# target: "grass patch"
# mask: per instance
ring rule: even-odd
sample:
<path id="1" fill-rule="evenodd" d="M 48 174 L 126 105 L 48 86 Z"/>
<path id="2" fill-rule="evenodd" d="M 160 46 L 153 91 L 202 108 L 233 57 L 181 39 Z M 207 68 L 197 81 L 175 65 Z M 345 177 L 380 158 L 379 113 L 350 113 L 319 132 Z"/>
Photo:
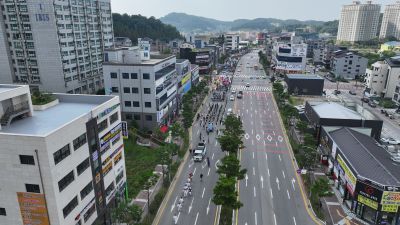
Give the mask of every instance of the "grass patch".
<path id="1" fill-rule="evenodd" d="M 382 99 L 379 103 L 379 105 L 385 108 L 389 108 L 391 109 L 393 108 L 397 108 L 397 105 L 390 99 Z"/>
<path id="2" fill-rule="evenodd" d="M 135 198 L 138 193 L 142 190 L 143 186 L 150 177 L 152 176 L 155 166 L 161 162 L 161 156 L 157 150 L 137 145 L 134 140 L 130 137 L 129 139 L 124 141 L 125 147 L 125 158 L 127 179 L 128 189 L 128 193 L 130 198 Z"/>
<path id="3" fill-rule="evenodd" d="M 298 97 L 290 96 L 288 100 L 290 104 L 295 106 L 298 105 L 302 105 L 304 104 L 304 100 L 302 98 Z"/>

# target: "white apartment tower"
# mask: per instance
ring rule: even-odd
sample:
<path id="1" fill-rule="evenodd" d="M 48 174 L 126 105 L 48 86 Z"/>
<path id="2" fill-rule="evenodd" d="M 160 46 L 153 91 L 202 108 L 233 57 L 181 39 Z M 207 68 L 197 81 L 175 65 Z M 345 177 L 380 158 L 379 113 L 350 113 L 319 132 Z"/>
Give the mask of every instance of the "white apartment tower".
<path id="1" fill-rule="evenodd" d="M 400 1 L 398 1 L 394 4 L 391 4 L 386 6 L 384 11 L 381 28 L 379 38 L 383 39 L 387 37 L 395 37 L 396 39 L 400 39 Z"/>
<path id="2" fill-rule="evenodd" d="M 103 86 L 102 72 L 103 50 L 113 45 L 113 32 L 110 0 L 58 0 L 48 1 L 26 0 L 2 0 L 0 4 L 0 69 L 2 73 L 0 77 L 0 83 L 28 84 L 32 89 L 40 89 L 44 91 L 64 93 L 93 93 Z"/>
<path id="3" fill-rule="evenodd" d="M 34 224 L 69 225 L 81 225 L 104 224 L 110 220 L 110 210 L 117 200 L 121 200 L 126 197 L 126 180 L 125 161 L 119 98 L 114 96 L 55 94 L 55 100 L 50 104 L 39 106 L 32 106 L 29 88 L 27 85 L 0 85 L 0 164 L 4 167 L 0 172 L 0 224 L 9 225 Z"/>
<path id="4" fill-rule="evenodd" d="M 358 1 L 354 1 L 351 5 L 343 5 L 340 17 L 338 31 L 337 40 L 340 41 L 353 42 L 351 43 L 357 42 L 368 41 L 376 37 L 379 20 L 380 10 L 380 5 L 376 4 L 372 4 L 372 1 L 368 1 L 364 4 L 362 4 Z"/>

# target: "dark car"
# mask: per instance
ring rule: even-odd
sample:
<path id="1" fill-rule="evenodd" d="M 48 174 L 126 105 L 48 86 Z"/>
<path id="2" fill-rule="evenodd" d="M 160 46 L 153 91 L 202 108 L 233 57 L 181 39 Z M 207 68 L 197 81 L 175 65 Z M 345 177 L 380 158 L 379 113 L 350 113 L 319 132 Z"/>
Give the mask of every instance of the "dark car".
<path id="1" fill-rule="evenodd" d="M 341 91 L 339 90 L 334 90 L 334 94 L 337 95 L 341 93 Z"/>
<path id="2" fill-rule="evenodd" d="M 376 108 L 377 105 L 373 102 L 372 101 L 368 103 L 369 106 L 373 108 Z"/>
<path id="3" fill-rule="evenodd" d="M 370 102 L 369 101 L 369 99 L 367 98 L 363 98 L 360 100 L 366 103 Z"/>
<path id="4" fill-rule="evenodd" d="M 387 112 L 385 111 L 387 110 L 381 109 L 381 113 L 384 114 Z"/>
<path id="5" fill-rule="evenodd" d="M 349 93 L 351 95 L 356 95 L 356 93 L 350 90 Z"/>

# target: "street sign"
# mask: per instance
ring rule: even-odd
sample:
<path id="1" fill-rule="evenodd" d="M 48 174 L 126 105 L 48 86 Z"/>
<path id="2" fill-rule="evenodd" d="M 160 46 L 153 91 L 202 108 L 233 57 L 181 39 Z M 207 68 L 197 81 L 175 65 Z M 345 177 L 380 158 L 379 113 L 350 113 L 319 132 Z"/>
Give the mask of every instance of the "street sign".
<path id="1" fill-rule="evenodd" d="M 297 171 L 297 174 L 301 174 L 301 169 L 297 169 L 296 173 Z"/>

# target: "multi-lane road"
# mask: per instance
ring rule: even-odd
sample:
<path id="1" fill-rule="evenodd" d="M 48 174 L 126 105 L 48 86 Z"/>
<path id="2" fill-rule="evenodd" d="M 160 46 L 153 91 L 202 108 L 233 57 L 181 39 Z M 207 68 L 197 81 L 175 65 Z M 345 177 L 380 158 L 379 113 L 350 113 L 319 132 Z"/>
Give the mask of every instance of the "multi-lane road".
<path id="1" fill-rule="evenodd" d="M 318 223 L 307 205 L 307 200 L 303 189 L 299 184 L 299 178 L 296 172 L 294 158 L 289 148 L 286 136 L 279 117 L 279 113 L 272 96 L 272 87 L 268 79 L 263 79 L 266 73 L 262 70 L 255 70 L 254 65 L 258 64 L 258 55 L 256 50 L 241 58 L 232 80 L 231 90 L 243 91 L 243 98 L 226 102 L 226 108 L 232 108 L 234 113 L 241 116 L 245 132 L 244 141 L 245 148 L 241 150 L 239 155 L 242 167 L 247 169 L 246 177 L 238 183 L 239 198 L 244 206 L 234 213 L 233 223 L 243 225 L 309 225 Z M 206 137 L 208 151 L 207 155 L 212 160 L 209 168 L 206 162 L 196 163 L 188 158 L 177 178 L 176 185 L 172 187 L 172 191 L 166 195 L 166 203 L 161 208 L 153 224 L 175 224 L 174 215 L 178 224 L 193 225 L 204 225 L 217 224 L 219 208 L 212 203 L 213 189 L 218 179 L 216 172 L 216 163 L 225 155 L 221 151 L 215 133 L 211 133 L 209 144 L 207 136 Z M 192 182 L 193 196 L 184 198 L 183 209 L 178 213 L 177 204 L 182 193 L 183 186 L 190 172 L 194 173 L 194 178 Z M 206 135 L 204 129 L 197 122 L 192 129 L 192 145 L 195 146 L 199 140 L 199 133 Z M 204 174 L 203 183 L 199 178 L 200 173 Z M 251 87 L 245 87 L 248 82 Z M 204 107 L 203 114 L 208 109 Z M 204 105 L 209 105 L 209 101 Z"/>

